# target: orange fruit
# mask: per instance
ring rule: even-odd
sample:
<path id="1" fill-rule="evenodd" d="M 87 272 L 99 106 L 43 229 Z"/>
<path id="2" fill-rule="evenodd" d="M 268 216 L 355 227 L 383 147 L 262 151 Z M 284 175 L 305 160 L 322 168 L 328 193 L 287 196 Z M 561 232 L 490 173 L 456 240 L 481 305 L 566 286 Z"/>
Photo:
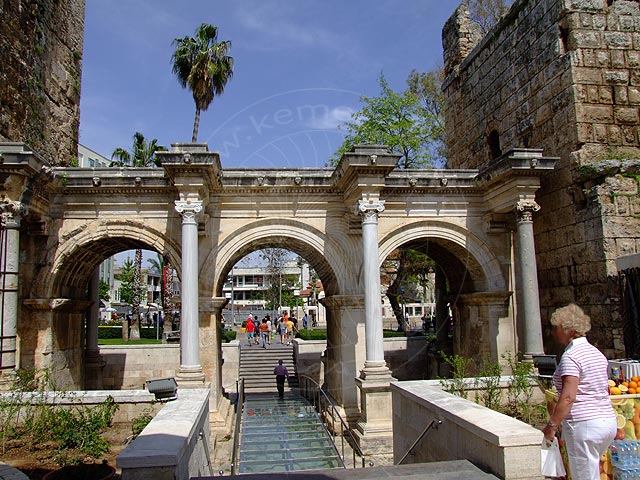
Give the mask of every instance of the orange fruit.
<path id="1" fill-rule="evenodd" d="M 635 381 L 630 381 L 628 386 L 630 387 L 628 388 L 632 388 L 637 389 L 638 387 L 638 383 Z"/>
<path id="2" fill-rule="evenodd" d="M 610 394 L 613 395 L 620 395 L 622 393 L 620 389 L 621 388 L 615 387 L 611 387 L 610 390 Z"/>
<path id="3" fill-rule="evenodd" d="M 626 387 L 629 387 L 629 383 L 627 382 L 623 382 L 620 384 Z"/>
<path id="4" fill-rule="evenodd" d="M 640 382 L 640 376 L 632 376 L 631 379 L 631 381 L 638 382 Z"/>
<path id="5" fill-rule="evenodd" d="M 636 394 L 637 392 L 636 388 L 630 387 L 629 388 L 627 393 L 630 394 Z"/>

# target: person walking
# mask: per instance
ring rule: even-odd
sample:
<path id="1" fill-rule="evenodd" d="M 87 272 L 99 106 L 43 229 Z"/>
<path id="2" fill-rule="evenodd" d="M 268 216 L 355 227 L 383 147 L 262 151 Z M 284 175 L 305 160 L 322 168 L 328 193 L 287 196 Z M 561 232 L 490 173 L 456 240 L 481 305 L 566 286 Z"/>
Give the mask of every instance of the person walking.
<path id="1" fill-rule="evenodd" d="M 255 343 L 257 346 L 260 342 L 259 338 L 260 336 L 260 322 L 256 316 L 253 320 L 254 326 L 254 335 Z"/>
<path id="2" fill-rule="evenodd" d="M 286 345 L 291 345 L 294 337 L 294 324 L 292 320 L 286 317 L 285 316 L 285 321 L 287 333 L 287 341 Z"/>
<path id="3" fill-rule="evenodd" d="M 308 327 L 308 320 L 307 313 L 305 312 L 302 319 L 303 327 L 306 330 Z"/>
<path id="4" fill-rule="evenodd" d="M 278 324 L 278 332 L 280 336 L 281 344 L 282 344 L 286 343 L 287 335 L 287 326 L 282 317 L 280 317 Z"/>
<path id="5" fill-rule="evenodd" d="M 269 327 L 268 327 L 266 318 L 265 317 L 260 325 L 260 330 L 262 341 L 262 347 L 266 349 L 267 347 L 267 342 L 269 335 Z"/>
<path id="6" fill-rule="evenodd" d="M 277 365 L 274 369 L 274 373 L 276 376 L 276 381 L 279 399 L 283 399 L 284 393 L 284 386 L 285 382 L 288 378 L 288 372 L 287 368 L 283 364 L 283 360 L 279 360 Z"/>
<path id="7" fill-rule="evenodd" d="M 610 401 L 608 389 L 608 362 L 605 356 L 595 347 L 589 343 L 585 335 L 591 328 L 590 317 L 574 303 L 553 312 L 550 322 L 553 327 L 552 333 L 556 341 L 566 346 L 564 352 L 553 376 L 553 381 L 559 393 L 558 402 L 549 404 L 550 419 L 542 431 L 547 441 L 553 441 L 560 423 L 562 424 L 561 435 L 565 443 L 569 461 L 569 468 L 572 478 L 578 480 L 600 480 L 599 467 L 599 460 L 613 440 L 616 434 L 616 417 Z"/>
<path id="8" fill-rule="evenodd" d="M 252 320 L 247 320 L 246 325 L 246 329 L 248 345 L 251 347 L 254 340 L 255 326 Z"/>
<path id="9" fill-rule="evenodd" d="M 267 314 L 266 317 L 265 317 L 268 328 L 268 335 L 267 339 L 269 346 L 271 343 L 271 341 L 273 333 L 273 326 L 269 314 Z"/>

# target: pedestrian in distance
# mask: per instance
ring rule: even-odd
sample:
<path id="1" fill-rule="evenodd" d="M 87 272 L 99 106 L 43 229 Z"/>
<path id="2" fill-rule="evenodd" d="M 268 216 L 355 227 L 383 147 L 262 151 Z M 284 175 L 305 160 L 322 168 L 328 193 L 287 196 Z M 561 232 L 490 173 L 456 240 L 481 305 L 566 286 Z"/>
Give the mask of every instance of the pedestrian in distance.
<path id="1" fill-rule="evenodd" d="M 251 347 L 254 340 L 255 326 L 252 320 L 247 320 L 246 325 L 246 329 L 248 345 Z"/>
<path id="2" fill-rule="evenodd" d="M 283 364 L 283 360 L 279 360 L 277 365 L 274 369 L 274 373 L 276 376 L 276 381 L 279 399 L 283 399 L 284 393 L 284 386 L 285 382 L 288 378 L 288 372 L 287 368 Z"/>
<path id="3" fill-rule="evenodd" d="M 253 319 L 254 327 L 254 337 L 255 343 L 257 346 L 260 342 L 260 338 L 259 340 L 260 334 L 260 322 L 257 317 Z"/>
<path id="4" fill-rule="evenodd" d="M 282 344 L 286 343 L 287 335 L 287 326 L 282 317 L 280 317 L 278 324 L 278 332 L 280 336 L 281 341 L 281 345 Z"/>
<path id="5" fill-rule="evenodd" d="M 267 339 L 269 346 L 271 343 L 271 342 L 273 331 L 273 326 L 269 315 L 267 314 L 265 318 L 266 318 L 266 322 L 268 327 L 268 335 Z"/>
<path id="6" fill-rule="evenodd" d="M 308 327 L 308 318 L 306 312 L 305 312 L 302 319 L 303 327 L 306 330 Z"/>
<path id="7" fill-rule="evenodd" d="M 290 345 L 293 343 L 291 343 L 294 337 L 294 324 L 292 320 L 291 319 L 287 319 L 285 323 L 286 323 L 287 337 L 287 341 L 286 345 Z"/>
<path id="8" fill-rule="evenodd" d="M 267 343 L 269 335 L 269 327 L 268 327 L 266 318 L 265 317 L 260 325 L 260 330 L 262 341 L 262 346 L 265 350 L 267 347 Z"/>

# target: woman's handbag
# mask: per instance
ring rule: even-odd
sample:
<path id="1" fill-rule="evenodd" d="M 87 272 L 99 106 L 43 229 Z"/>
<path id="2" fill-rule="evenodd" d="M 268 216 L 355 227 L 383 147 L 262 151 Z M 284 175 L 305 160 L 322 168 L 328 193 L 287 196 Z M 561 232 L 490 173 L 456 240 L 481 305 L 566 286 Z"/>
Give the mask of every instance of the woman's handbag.
<path id="1" fill-rule="evenodd" d="M 541 452 L 541 472 L 544 477 L 563 477 L 567 474 L 564 465 L 557 438 L 554 438 L 552 442 L 550 442 L 545 438 L 542 443 Z"/>

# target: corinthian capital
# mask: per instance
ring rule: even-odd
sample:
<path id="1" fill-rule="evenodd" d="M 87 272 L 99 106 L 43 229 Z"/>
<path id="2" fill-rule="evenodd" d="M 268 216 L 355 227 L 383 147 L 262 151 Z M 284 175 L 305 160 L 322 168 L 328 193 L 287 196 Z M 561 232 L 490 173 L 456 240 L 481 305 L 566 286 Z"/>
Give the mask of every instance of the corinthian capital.
<path id="1" fill-rule="evenodd" d="M 360 200 L 356 208 L 356 214 L 362 215 L 362 222 L 364 223 L 377 222 L 378 214 L 383 212 L 385 208 L 384 205 L 385 202 L 382 200 L 373 201 L 373 200 L 366 201 L 364 200 Z"/>
<path id="2" fill-rule="evenodd" d="M 521 200 L 516 204 L 516 208 L 517 220 L 520 222 L 532 222 L 534 213 L 540 210 L 541 207 L 533 200 Z"/>
<path id="3" fill-rule="evenodd" d="M 202 201 L 180 200 L 175 201 L 175 208 L 178 213 L 183 217 L 183 223 L 196 223 L 196 218 L 198 214 L 202 211 L 203 205 Z"/>
<path id="4" fill-rule="evenodd" d="M 3 228 L 19 228 L 22 217 L 27 214 L 27 208 L 21 202 L 4 200 L 0 202 L 0 222 Z"/>

